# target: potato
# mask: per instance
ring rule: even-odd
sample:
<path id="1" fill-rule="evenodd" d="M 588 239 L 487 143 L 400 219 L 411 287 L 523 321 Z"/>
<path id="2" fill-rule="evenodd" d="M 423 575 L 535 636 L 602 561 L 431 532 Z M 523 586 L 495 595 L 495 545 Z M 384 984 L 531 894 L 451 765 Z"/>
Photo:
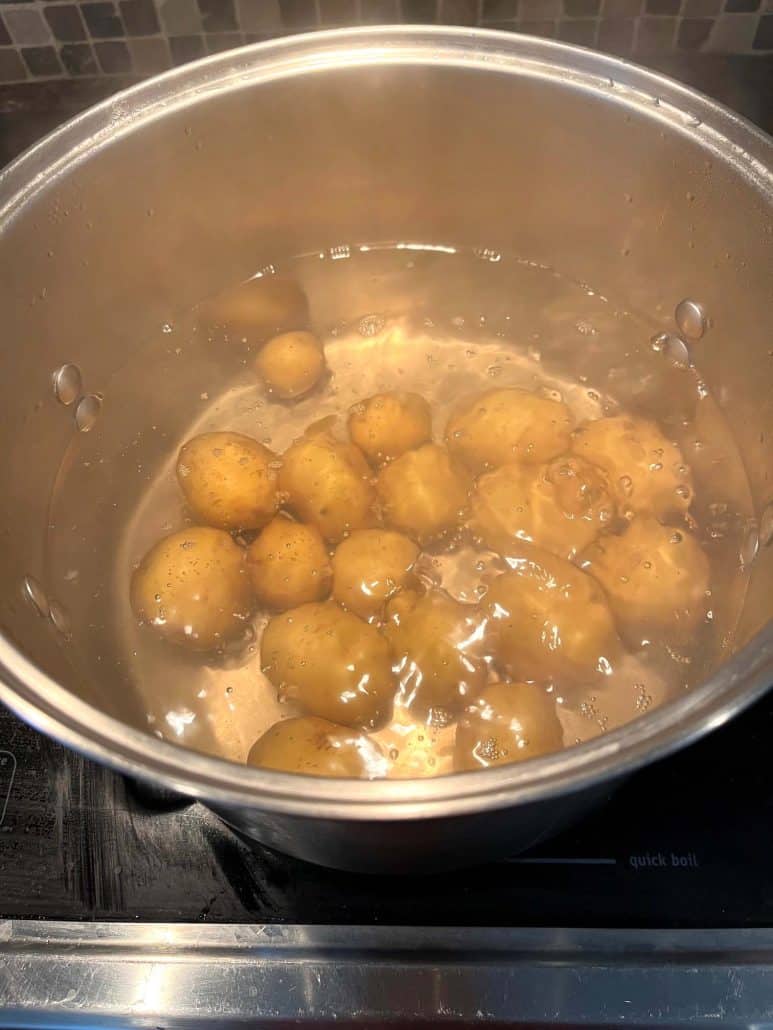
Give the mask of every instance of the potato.
<path id="1" fill-rule="evenodd" d="M 311 332 L 295 331 L 282 334 L 271 339 L 263 346 L 255 358 L 254 367 L 270 393 L 282 399 L 296 399 L 307 393 L 317 384 L 325 368 L 324 354 L 320 341 Z"/>
<path id="2" fill-rule="evenodd" d="M 446 442 L 450 451 L 475 472 L 515 462 L 540 463 L 553 459 L 568 449 L 574 419 L 566 405 L 520 388 L 506 388 L 486 392 L 466 402 L 451 416 L 446 429 Z"/>
<path id="3" fill-rule="evenodd" d="M 214 432 L 199 435 L 188 441 L 180 450 L 176 470 L 179 485 L 196 519 L 222 529 L 257 529 L 270 520 L 278 508 L 276 460 L 272 452 L 254 439 L 240 434 L 228 432 Z"/>
<path id="4" fill-rule="evenodd" d="M 576 456 L 567 455 L 541 466 L 509 464 L 480 477 L 471 500 L 471 529 L 490 549 L 506 554 L 524 540 L 569 560 L 591 543 L 614 518 L 616 509 L 606 474 L 598 467 Z"/>
<path id="5" fill-rule="evenodd" d="M 484 661 L 483 620 L 477 608 L 460 604 L 439 591 L 431 591 L 423 595 L 411 590 L 398 594 L 387 606 L 387 622 L 384 633 L 392 649 L 400 690 L 400 703 L 432 721 L 433 714 L 442 716 L 459 708 L 465 699 L 477 693 L 485 683 L 488 669 Z"/>
<path id="6" fill-rule="evenodd" d="M 215 327 L 224 328 L 231 337 L 255 345 L 278 333 L 307 327 L 309 319 L 308 299 L 297 281 L 276 276 L 259 276 L 239 284 L 202 303 L 199 313 L 199 320 L 205 328 Z"/>
<path id="7" fill-rule="evenodd" d="M 280 692 L 280 696 L 296 703 L 305 714 L 313 715 L 349 726 L 371 728 L 380 722 L 390 711 L 394 690 L 389 645 L 383 636 L 374 628 L 332 602 L 304 604 L 272 618 L 265 628 L 261 644 L 261 658 L 264 672 Z"/>
<path id="8" fill-rule="evenodd" d="M 432 429 L 432 418 L 429 406 L 425 399 L 416 393 L 391 392 L 375 395 L 354 406 L 349 415 L 348 426 L 351 439 L 373 464 L 380 464 L 398 457 L 430 440 Z"/>
<path id="9" fill-rule="evenodd" d="M 615 416 L 585 423 L 574 433 L 571 446 L 574 452 L 601 467 L 607 472 L 621 511 L 654 515 L 661 518 L 671 513 L 681 513 L 689 508 L 693 494 L 691 473 L 678 446 L 668 441 L 654 422 L 634 416 Z"/>
<path id="10" fill-rule="evenodd" d="M 457 771 L 472 770 L 521 761 L 561 749 L 563 745 L 563 732 L 553 703 L 544 689 L 536 684 L 501 682 L 486 686 L 472 704 L 466 707 L 457 725 L 454 752 L 454 764 Z"/>
<path id="11" fill-rule="evenodd" d="M 709 584 L 709 560 L 693 536 L 685 530 L 664 526 L 651 516 L 637 516 L 620 536 L 608 535 L 601 538 L 583 554 L 583 565 L 604 587 L 614 614 L 627 635 L 638 643 L 653 629 L 657 634 L 667 631 L 680 633 L 692 630 L 706 614 L 706 594 Z"/>
<path id="12" fill-rule="evenodd" d="M 246 760 L 249 765 L 287 772 L 316 776 L 372 779 L 386 775 L 387 763 L 378 745 L 364 734 L 321 718 L 307 716 L 288 719 L 275 723 L 253 745 Z"/>
<path id="13" fill-rule="evenodd" d="M 244 552 L 225 531 L 207 527 L 192 527 L 172 534 L 158 542 L 146 555 L 132 577 L 130 595 L 133 611 L 141 622 L 153 627 L 162 637 L 196 651 L 214 650 L 242 633 L 254 607 L 252 588 L 244 566 Z"/>
<path id="14" fill-rule="evenodd" d="M 468 500 L 469 485 L 466 477 L 450 458 L 444 447 L 429 443 L 406 453 L 382 469 L 377 478 L 376 487 L 383 506 L 385 522 L 413 537 L 421 543 L 427 542 L 458 525 L 463 518 Z"/>
<path id="15" fill-rule="evenodd" d="M 276 516 L 261 532 L 249 548 L 247 554 L 247 565 L 258 602 L 269 608 L 282 610 L 325 598 L 329 592 L 332 578 L 332 571 L 326 546 L 322 537 L 316 527 L 300 524 L 284 516 Z"/>
<path id="16" fill-rule="evenodd" d="M 377 529 L 365 529 L 353 532 L 350 537 L 340 543 L 333 557 L 333 597 L 345 607 L 366 620 L 380 616 L 386 601 L 406 585 L 419 552 L 417 545 L 407 537 L 394 531 Z"/>
<path id="17" fill-rule="evenodd" d="M 327 432 L 313 431 L 295 441 L 284 455 L 279 478 L 280 489 L 286 495 L 288 506 L 304 521 L 315 525 L 327 540 L 338 542 L 350 532 L 373 524 L 375 520 L 373 510 L 375 493 L 370 481 L 371 471 L 360 451 L 352 444 L 340 442 Z"/>
<path id="18" fill-rule="evenodd" d="M 495 660 L 509 675 L 526 680 L 557 680 L 586 681 L 601 674 L 608 675 L 622 651 L 612 615 L 603 592 L 592 576 L 563 559 L 525 544 L 521 557 L 508 559 L 513 569 L 494 580 L 482 603 L 489 617 Z"/>

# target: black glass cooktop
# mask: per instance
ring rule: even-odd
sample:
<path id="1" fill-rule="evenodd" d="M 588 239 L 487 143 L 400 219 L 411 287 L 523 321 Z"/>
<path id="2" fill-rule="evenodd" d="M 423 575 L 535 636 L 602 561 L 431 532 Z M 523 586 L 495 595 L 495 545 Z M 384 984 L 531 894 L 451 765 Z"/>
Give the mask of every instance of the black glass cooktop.
<path id="1" fill-rule="evenodd" d="M 571 831 L 518 858 L 491 866 L 413 878 L 362 876 L 319 869 L 243 841 L 200 805 L 183 801 L 161 804 L 135 785 L 45 739 L 0 708 L 0 917 L 164 921 L 490 926 L 773 927 L 773 782 L 770 759 L 773 722 L 773 694 L 702 742 L 633 776 L 591 817 Z"/>

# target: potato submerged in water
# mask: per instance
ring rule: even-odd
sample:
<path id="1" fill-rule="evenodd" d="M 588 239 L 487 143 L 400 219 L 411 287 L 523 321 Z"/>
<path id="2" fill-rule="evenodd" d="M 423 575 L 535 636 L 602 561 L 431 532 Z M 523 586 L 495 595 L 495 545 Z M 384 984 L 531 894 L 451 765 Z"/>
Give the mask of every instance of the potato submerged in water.
<path id="1" fill-rule="evenodd" d="M 332 574 L 327 548 L 321 535 L 315 527 L 295 522 L 281 514 L 273 519 L 250 546 L 247 553 L 247 565 L 258 601 L 269 608 L 280 610 L 323 599 L 329 593 Z"/>
<path id="2" fill-rule="evenodd" d="M 298 705 L 304 713 L 349 726 L 372 728 L 390 711 L 394 690 L 389 646 L 379 631 L 331 601 L 303 605 L 271 619 L 265 629 L 261 645 L 261 660 L 265 674 L 284 696 Z"/>
<path id="3" fill-rule="evenodd" d="M 244 340 L 251 345 L 258 344 L 278 333 L 307 327 L 309 317 L 308 299 L 297 281 L 276 276 L 260 276 L 239 284 L 204 302 L 200 309 L 200 320 L 206 328 L 216 327 L 225 329 L 229 336 L 239 341 Z"/>
<path id="4" fill-rule="evenodd" d="M 348 425 L 351 439 L 372 463 L 379 464 L 398 457 L 430 440 L 432 428 L 431 411 L 425 399 L 416 393 L 391 392 L 375 395 L 356 405 L 349 415 Z"/>
<path id="5" fill-rule="evenodd" d="M 286 496 L 289 508 L 303 520 L 316 526 L 325 539 L 338 543 L 350 531 L 372 525 L 375 521 L 373 511 L 375 493 L 370 481 L 371 470 L 360 451 L 352 444 L 341 442 L 324 430 L 308 433 L 294 442 L 284 455 L 279 476 L 279 487 Z"/>
<path id="6" fill-rule="evenodd" d="M 486 680 L 487 668 L 484 660 L 485 646 L 483 641 L 484 621 L 477 608 L 460 604 L 439 591 L 431 591 L 422 595 L 410 590 L 397 595 L 387 606 L 388 621 L 384 631 L 392 649 L 400 690 L 401 704 L 424 718 L 432 714 L 454 712 L 469 697 L 481 689 Z"/>
<path id="7" fill-rule="evenodd" d="M 196 519 L 221 529 L 253 529 L 261 527 L 272 518 L 278 507 L 276 459 L 273 453 L 257 441 L 241 434 L 226 432 L 200 434 L 188 441 L 180 450 L 176 469 L 178 482 Z"/>
<path id="8" fill-rule="evenodd" d="M 577 429 L 572 440 L 572 451 L 605 470 L 621 510 L 663 517 L 671 513 L 681 513 L 689 508 L 693 494 L 691 473 L 678 446 L 668 440 L 654 422 L 634 416 L 617 416 L 588 422 Z"/>
<path id="9" fill-rule="evenodd" d="M 249 765 L 287 772 L 317 776 L 371 779 L 384 776 L 387 764 L 379 746 L 359 731 L 317 717 L 307 716 L 284 720 L 274 724 L 253 745 L 247 759 Z"/>
<path id="10" fill-rule="evenodd" d="M 615 615 L 628 636 L 638 642 L 652 630 L 659 634 L 669 631 L 679 634 L 692 630 L 706 613 L 706 593 L 709 583 L 709 560 L 693 536 L 685 530 L 664 526 L 650 516 L 635 517 L 623 534 L 603 537 L 584 553 L 584 566 L 604 587 Z"/>
<path id="11" fill-rule="evenodd" d="M 192 527 L 163 538 L 146 555 L 132 577 L 131 602 L 134 613 L 140 621 L 154 628 L 160 636 L 196 651 L 214 650 L 241 634 L 253 611 L 254 601 L 250 581 L 244 566 L 244 553 L 226 532 L 208 527 Z"/>
<path id="12" fill-rule="evenodd" d="M 450 418 L 446 431 L 446 442 L 450 451 L 474 471 L 497 468 L 514 462 L 527 463 L 541 463 L 551 460 L 567 450 L 574 422 L 567 405 L 518 388 L 508 388 L 489 391 L 463 404 Z"/>
<path id="13" fill-rule="evenodd" d="M 521 558 L 509 558 L 513 569 L 494 580 L 481 605 L 488 614 L 495 659 L 508 674 L 526 680 L 551 680 L 588 681 L 601 674 L 608 674 L 622 651 L 611 612 L 603 592 L 594 578 L 562 558 L 524 545 Z"/>
<path id="14" fill-rule="evenodd" d="M 473 770 L 525 760 L 562 749 L 563 743 L 563 732 L 552 701 L 543 688 L 535 684 L 503 682 L 486 686 L 472 704 L 466 707 L 457 724 L 454 754 L 455 769 L 459 771 Z"/>
<path id="15" fill-rule="evenodd" d="M 454 463 L 445 449 L 429 442 L 416 450 L 410 451 L 383 468 L 379 474 L 376 485 L 383 507 L 385 521 L 422 543 L 430 541 L 458 525 L 464 516 L 468 498 L 469 484 L 465 475 Z"/>
<path id="16" fill-rule="evenodd" d="M 419 552 L 417 545 L 405 535 L 389 530 L 366 529 L 355 531 L 339 545 L 332 560 L 333 574 L 333 596 L 343 606 L 366 620 L 379 616 L 387 600 L 406 585 Z"/>
<path id="17" fill-rule="evenodd" d="M 606 474 L 599 468 L 576 456 L 566 455 L 544 466 L 507 465 L 480 477 L 472 497 L 471 529 L 489 548 L 503 554 L 518 550 L 519 541 L 526 541 L 558 555 L 569 559 L 589 545 L 614 518 L 616 509 Z"/>
<path id="18" fill-rule="evenodd" d="M 296 331 L 282 334 L 271 339 L 262 347 L 255 359 L 254 366 L 257 373 L 271 394 L 285 400 L 297 399 L 309 392 L 319 381 L 325 369 L 324 353 L 320 341 L 310 332 Z"/>

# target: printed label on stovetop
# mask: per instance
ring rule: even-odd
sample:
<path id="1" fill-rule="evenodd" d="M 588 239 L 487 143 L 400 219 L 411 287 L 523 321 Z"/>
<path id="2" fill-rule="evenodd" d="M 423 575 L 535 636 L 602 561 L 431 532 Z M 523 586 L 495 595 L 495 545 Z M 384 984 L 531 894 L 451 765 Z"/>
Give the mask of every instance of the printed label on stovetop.
<path id="1" fill-rule="evenodd" d="M 678 852 L 657 850 L 659 851 L 648 851 L 636 854 L 630 854 L 627 858 L 628 866 L 637 871 L 664 869 L 682 869 L 687 870 L 700 868 L 701 863 L 695 851 Z"/>
<path id="2" fill-rule="evenodd" d="M 2 826 L 4 821 L 16 771 L 16 760 L 14 755 L 9 751 L 0 749 L 0 826 Z"/>

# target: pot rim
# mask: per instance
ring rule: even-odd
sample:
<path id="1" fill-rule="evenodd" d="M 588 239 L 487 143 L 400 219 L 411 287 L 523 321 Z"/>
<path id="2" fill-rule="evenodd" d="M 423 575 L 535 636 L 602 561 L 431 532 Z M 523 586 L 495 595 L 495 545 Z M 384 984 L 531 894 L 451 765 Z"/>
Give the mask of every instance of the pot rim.
<path id="1" fill-rule="evenodd" d="M 87 756 L 124 773 L 216 805 L 252 807 L 304 817 L 385 821 L 409 818 L 444 817 L 537 801 L 623 775 L 694 740 L 721 725 L 773 685 L 773 620 L 700 687 L 640 718 L 582 745 L 518 764 L 424 780 L 367 781 L 328 779 L 256 769 L 195 752 L 128 726 L 76 697 L 21 654 L 9 639 L 0 633 L 0 699 L 28 724 Z M 176 69 L 110 97 L 45 137 L 0 174 L 0 223 L 17 215 L 38 191 L 111 140 L 173 110 L 221 93 L 285 77 L 377 63 L 469 68 L 546 79 L 637 110 L 690 138 L 736 168 L 773 205 L 773 140 L 738 115 L 679 83 L 624 61 L 567 44 L 487 30 L 415 26 L 340 29 L 298 36 L 228 51 Z"/>

